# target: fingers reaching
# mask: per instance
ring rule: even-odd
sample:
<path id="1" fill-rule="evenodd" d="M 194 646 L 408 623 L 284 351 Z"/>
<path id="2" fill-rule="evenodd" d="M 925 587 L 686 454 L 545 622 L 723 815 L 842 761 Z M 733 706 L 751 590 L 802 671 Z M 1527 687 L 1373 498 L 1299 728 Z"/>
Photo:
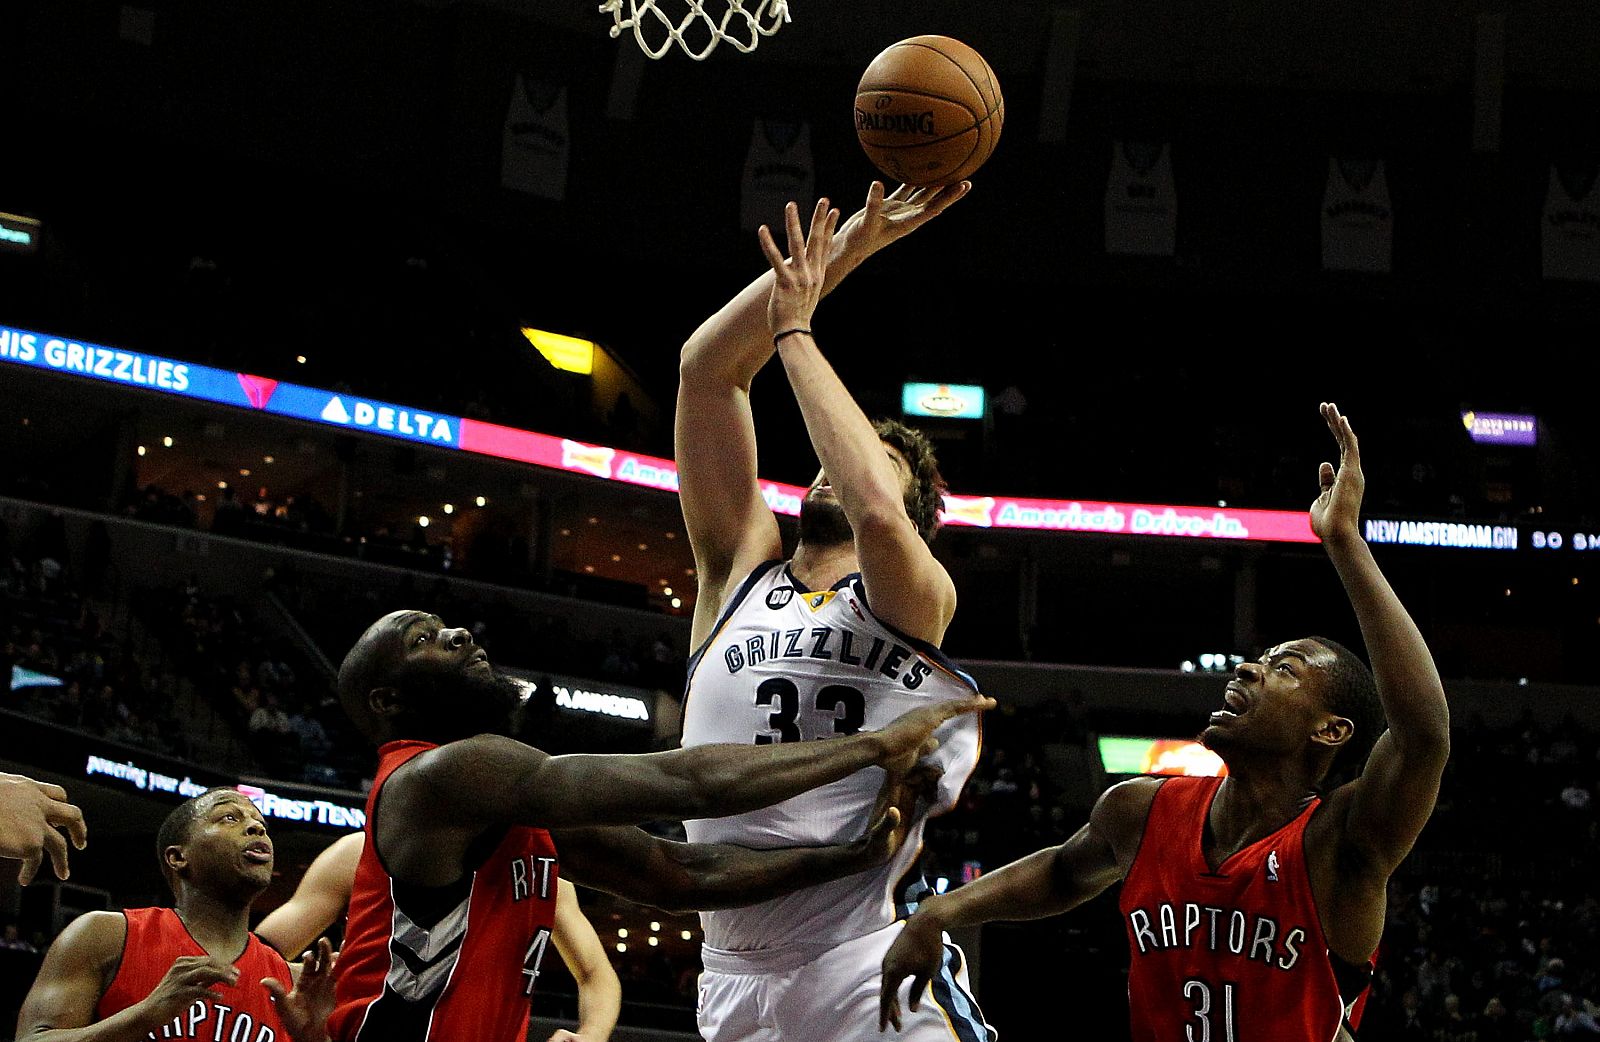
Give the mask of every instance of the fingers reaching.
<path id="1" fill-rule="evenodd" d="M 70 874 L 68 862 L 69 847 L 66 839 L 63 834 L 54 828 L 46 828 L 43 833 L 43 842 L 45 850 L 50 858 L 56 877 L 61 880 L 67 880 Z"/>
<path id="2" fill-rule="evenodd" d="M 85 848 L 87 841 L 87 830 L 81 810 L 76 805 L 66 802 L 51 802 L 45 808 L 46 820 L 52 829 L 60 827 L 66 828 L 75 848 L 81 850 Z"/>
<path id="3" fill-rule="evenodd" d="M 42 848 L 33 852 L 23 859 L 18 878 L 18 886 L 27 886 L 33 879 L 42 863 L 44 854 Z"/>
<path id="4" fill-rule="evenodd" d="M 880 1004 L 879 1033 L 884 1032 L 891 1024 L 897 1033 L 901 1030 L 901 1024 L 898 1000 L 894 990 L 886 985 L 881 989 Z"/>

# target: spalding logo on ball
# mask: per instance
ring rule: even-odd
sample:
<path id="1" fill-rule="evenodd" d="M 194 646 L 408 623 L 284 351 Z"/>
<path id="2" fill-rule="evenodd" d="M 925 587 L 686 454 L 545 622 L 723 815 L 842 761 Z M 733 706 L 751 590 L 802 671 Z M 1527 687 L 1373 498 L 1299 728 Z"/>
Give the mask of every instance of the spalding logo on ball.
<path id="1" fill-rule="evenodd" d="M 1004 101 L 996 76 L 981 55 L 960 41 L 937 35 L 922 35 L 897 42 L 880 53 L 865 70 L 855 96 L 855 120 L 858 137 L 869 158 L 886 176 L 913 186 L 947 185 L 971 176 L 990 157 L 999 139 L 1004 119 Z"/>

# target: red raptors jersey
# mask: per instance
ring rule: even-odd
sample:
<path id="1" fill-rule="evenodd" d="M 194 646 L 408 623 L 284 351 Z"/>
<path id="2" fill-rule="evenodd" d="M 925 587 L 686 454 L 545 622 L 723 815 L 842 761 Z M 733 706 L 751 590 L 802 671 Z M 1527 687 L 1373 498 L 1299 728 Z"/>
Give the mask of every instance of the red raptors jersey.
<path id="1" fill-rule="evenodd" d="M 237 985 L 212 984 L 212 998 L 195 1001 L 188 1010 L 146 1037 L 153 1039 L 218 1039 L 241 1042 L 289 1042 L 289 1037 L 261 980 L 270 977 L 290 986 L 290 970 L 285 960 L 252 933 L 241 956 L 233 963 L 239 974 Z M 207 952 L 194 940 L 174 910 L 165 907 L 124 910 L 126 937 L 118 972 L 96 1006 L 96 1019 L 102 1021 L 142 1001 L 155 990 L 176 959 L 183 956 L 207 956 Z"/>
<path id="2" fill-rule="evenodd" d="M 1346 1012 L 1313 897 L 1304 850 L 1304 832 L 1319 802 L 1315 800 L 1286 826 L 1237 852 L 1211 872 L 1203 854 L 1202 839 L 1211 803 L 1223 779 L 1176 777 L 1163 781 L 1151 805 L 1139 851 L 1124 883 L 1119 904 L 1130 943 L 1129 1000 L 1134 1042 L 1171 1042 L 1176 1039 L 1211 1042 L 1330 1042 Z"/>
<path id="3" fill-rule="evenodd" d="M 336 990 L 336 1007 L 327 1027 L 334 1042 L 525 1042 L 532 988 L 551 935 L 557 895 L 557 854 L 550 836 L 545 830 L 518 826 L 485 838 L 478 848 L 469 848 L 466 876 L 447 887 L 421 887 L 392 880 L 379 858 L 374 836 L 383 784 L 397 768 L 436 745 L 415 740 L 383 744 L 378 769 L 367 805 L 367 837 L 354 879 Z"/>

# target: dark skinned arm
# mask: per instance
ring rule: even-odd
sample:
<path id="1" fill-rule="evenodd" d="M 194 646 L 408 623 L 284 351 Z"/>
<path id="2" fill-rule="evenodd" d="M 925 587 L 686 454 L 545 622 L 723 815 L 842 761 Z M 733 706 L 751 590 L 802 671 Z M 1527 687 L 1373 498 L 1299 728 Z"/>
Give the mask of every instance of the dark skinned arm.
<path id="1" fill-rule="evenodd" d="M 816 742 L 760 746 L 714 745 L 642 755 L 578 755 L 553 757 L 510 739 L 486 735 L 452 743 L 423 754 L 396 771 L 385 785 L 374 837 L 380 851 L 399 880 L 437 886 L 460 877 L 460 857 L 470 842 L 491 828 L 522 824 L 553 829 L 725 816 L 767 806 L 876 764 L 901 774 L 938 745 L 932 731 L 958 714 L 990 708 L 994 700 L 979 697 L 966 702 L 948 702 L 913 710 L 879 731 Z"/>
<path id="2" fill-rule="evenodd" d="M 897 844 L 888 837 L 899 828 L 898 811 L 882 816 L 862 838 L 848 845 L 765 849 L 751 849 L 729 844 L 692 844 L 659 839 L 635 827 L 605 827 L 554 832 L 564 874 L 580 884 L 670 912 L 702 911 L 747 905 L 861 872 L 884 862 Z"/>
<path id="3" fill-rule="evenodd" d="M 212 983 L 235 980 L 238 971 L 203 957 L 179 957 L 155 990 L 141 1002 L 104 1020 L 95 1023 L 96 1007 L 122 954 L 127 924 L 120 913 L 94 912 L 76 918 L 52 944 L 19 1013 L 16 1038 L 22 1042 L 139 1042 L 198 1000 L 214 994 L 208 990 Z"/>
<path id="4" fill-rule="evenodd" d="M 1090 900 L 1122 878 L 1131 859 L 1157 783 L 1141 778 L 1112 787 L 1099 798 L 1088 822 L 1062 845 L 1041 850 L 946 894 L 929 897 L 909 919 L 883 959 L 880 992 L 880 1031 L 890 1024 L 900 1030 L 898 990 L 907 977 L 911 977 L 910 1008 L 915 1011 L 943 960 L 943 932 L 950 928 L 991 922 L 1039 919 L 1065 912 Z"/>
<path id="5" fill-rule="evenodd" d="M 1340 449 L 1339 465 L 1321 464 L 1319 479 L 1322 491 L 1311 512 L 1313 526 L 1338 574 L 1357 617 L 1389 728 L 1374 746 L 1361 777 L 1338 793 L 1345 811 L 1343 832 L 1344 863 L 1364 866 L 1372 880 L 1385 880 L 1410 850 L 1433 811 L 1450 748 L 1448 704 L 1441 680 L 1422 634 L 1380 570 L 1357 525 L 1364 486 L 1357 440 L 1347 419 L 1329 402 L 1320 409 Z"/>

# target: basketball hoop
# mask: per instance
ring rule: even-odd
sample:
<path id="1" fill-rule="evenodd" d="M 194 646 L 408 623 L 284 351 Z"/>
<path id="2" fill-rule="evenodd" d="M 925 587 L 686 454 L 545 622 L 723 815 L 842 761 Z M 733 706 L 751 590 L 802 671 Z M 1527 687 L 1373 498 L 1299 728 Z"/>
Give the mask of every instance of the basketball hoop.
<path id="1" fill-rule="evenodd" d="M 660 59 L 676 44 L 695 61 L 703 61 L 720 42 L 726 41 L 742 53 L 754 51 L 762 36 L 772 36 L 790 19 L 787 0 L 605 0 L 598 9 L 601 14 L 611 13 L 615 24 L 609 31 L 612 39 L 618 38 L 624 30 L 631 29 L 642 50 L 652 59 Z M 709 34 L 709 41 L 698 49 L 684 38 L 698 26 Z M 662 5 L 677 6 L 687 4 L 687 11 L 676 21 L 662 9 Z M 658 28 L 666 37 L 656 46 L 647 39 L 647 23 L 653 36 Z M 719 20 L 705 8 L 728 4 Z M 754 4 L 754 11 L 746 10 L 745 3 Z"/>

